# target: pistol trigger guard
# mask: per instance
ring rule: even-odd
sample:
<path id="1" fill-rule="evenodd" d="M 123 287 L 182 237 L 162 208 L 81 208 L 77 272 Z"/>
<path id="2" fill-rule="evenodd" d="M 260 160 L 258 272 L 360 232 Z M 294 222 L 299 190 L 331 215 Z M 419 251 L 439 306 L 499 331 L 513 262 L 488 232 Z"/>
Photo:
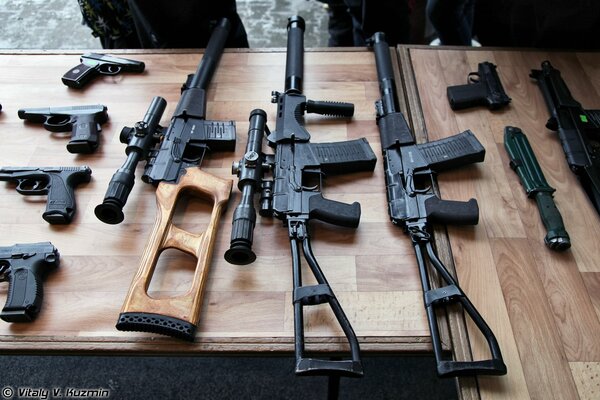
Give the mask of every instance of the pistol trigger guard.
<path id="1" fill-rule="evenodd" d="M 26 195 L 44 195 L 48 193 L 47 187 L 48 185 L 41 180 L 29 178 L 20 179 L 16 188 L 16 190 L 19 194 Z"/>
<path id="2" fill-rule="evenodd" d="M 116 75 L 120 73 L 122 69 L 122 67 L 116 65 L 108 64 L 104 64 L 99 66 L 98 70 L 100 74 L 112 76 L 112 75 Z"/>
<path id="3" fill-rule="evenodd" d="M 476 84 L 480 82 L 480 76 L 478 72 L 472 72 L 468 74 L 468 77 L 467 82 L 470 84 Z"/>
<path id="4" fill-rule="evenodd" d="M 6 276 L 9 271 L 11 265 L 9 264 L 11 263 L 5 260 L 1 260 L 0 263 L 0 282 L 4 282 L 7 281 L 7 276 Z"/>
<path id="5" fill-rule="evenodd" d="M 74 122 L 74 117 L 67 116 L 61 115 L 54 115 L 56 116 L 51 116 L 47 118 L 43 125 L 48 131 L 55 132 L 63 132 L 71 129 Z"/>

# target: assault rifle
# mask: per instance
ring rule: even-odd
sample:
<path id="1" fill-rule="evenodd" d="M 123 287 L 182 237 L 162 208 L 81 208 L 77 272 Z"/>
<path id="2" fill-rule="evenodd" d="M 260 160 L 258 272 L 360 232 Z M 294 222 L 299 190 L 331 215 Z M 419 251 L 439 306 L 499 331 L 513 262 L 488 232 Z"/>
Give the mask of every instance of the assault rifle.
<path id="1" fill-rule="evenodd" d="M 357 228 L 360 217 L 360 203 L 347 204 L 323 198 L 321 191 L 321 180 L 327 174 L 334 174 L 373 170 L 377 159 L 366 139 L 332 143 L 309 143 L 310 135 L 304 127 L 302 117 L 305 112 L 349 117 L 353 115 L 354 104 L 309 101 L 302 93 L 304 47 L 303 38 L 305 23 L 301 17 L 296 16 L 289 19 L 287 27 L 288 32 L 285 93 L 273 92 L 272 102 L 277 104 L 276 130 L 271 134 L 266 126 L 266 113 L 262 110 L 254 110 L 251 114 L 247 148 L 243 159 L 238 163 L 234 163 L 233 171 L 239 175 L 238 187 L 242 192 L 242 199 L 234 213 L 230 248 L 225 254 L 225 259 L 231 263 L 241 265 L 253 262 L 256 257 L 251 248 L 256 217 L 254 206 L 254 193 L 261 191 L 260 214 L 264 217 L 277 217 L 287 226 L 292 252 L 294 324 L 296 368 L 297 375 L 316 375 L 325 374 L 351 376 L 362 376 L 363 372 L 357 337 L 317 262 L 311 248 L 309 233 L 309 220 L 316 219 L 340 226 Z M 303 307 L 325 304 L 330 306 L 350 345 L 351 360 L 327 360 L 305 357 Z M 309 266 L 318 283 L 314 286 L 302 285 L 300 247 Z M 260 149 L 266 132 L 268 145 L 274 149 L 274 155 L 265 155 Z M 263 180 L 263 174 L 270 171 L 274 180 Z"/>
<path id="2" fill-rule="evenodd" d="M 412 241 L 420 273 L 426 310 L 439 377 L 480 374 L 495 375 L 506 375 L 506 370 L 496 338 L 487 324 L 436 254 L 432 242 L 431 223 L 460 225 L 473 225 L 478 223 L 478 206 L 475 198 L 465 202 L 441 200 L 431 189 L 435 173 L 484 160 L 485 150 L 470 130 L 447 138 L 417 145 L 403 114 L 399 110 L 395 83 L 389 49 L 383 33 L 376 33 L 371 40 L 375 55 L 381 98 L 375 104 L 383 154 L 389 214 L 393 223 L 403 228 Z M 435 308 L 459 302 L 486 339 L 492 356 L 490 360 L 474 361 L 455 361 L 444 359 Z M 431 289 L 427 264 L 434 268 L 447 286 Z"/>
<path id="3" fill-rule="evenodd" d="M 552 66 L 549 61 L 544 61 L 541 65 L 541 70 L 532 70 L 530 77 L 536 80 L 543 96 L 550 114 L 546 127 L 557 132 L 570 168 L 576 175 L 596 210 L 600 214 L 600 110 L 584 110 L 579 102 L 573 98 L 559 71 Z"/>
<path id="4" fill-rule="evenodd" d="M 142 160 L 147 161 L 142 181 L 157 185 L 157 201 L 159 212 L 151 235 L 137 272 L 116 325 L 117 329 L 127 331 L 145 331 L 168 335 L 193 341 L 202 299 L 202 292 L 206 280 L 219 219 L 230 195 L 232 182 L 201 171 L 198 167 L 208 150 L 224 150 L 233 151 L 235 146 L 235 125 L 233 121 L 206 121 L 206 89 L 218 64 L 230 29 L 230 20 L 222 19 L 214 30 L 195 74 L 189 77 L 169 126 L 163 130 L 158 124 L 167 103 L 161 96 L 154 98 L 143 121 L 137 123 L 135 128 L 125 128 L 121 134 L 121 141 L 127 143 L 127 159 L 122 167 L 114 174 L 103 202 L 95 208 L 96 216 L 104 222 L 114 224 L 121 222 L 124 216 L 122 211 L 135 180 L 134 174 L 137 163 Z M 148 296 L 147 291 L 160 253 L 167 248 L 174 248 L 197 257 L 197 263 L 192 286 L 185 295 L 164 299 L 155 299 Z M 210 198 L 214 203 L 210 222 L 205 233 L 194 234 L 175 227 L 171 222 L 178 200 L 183 193 Z"/>

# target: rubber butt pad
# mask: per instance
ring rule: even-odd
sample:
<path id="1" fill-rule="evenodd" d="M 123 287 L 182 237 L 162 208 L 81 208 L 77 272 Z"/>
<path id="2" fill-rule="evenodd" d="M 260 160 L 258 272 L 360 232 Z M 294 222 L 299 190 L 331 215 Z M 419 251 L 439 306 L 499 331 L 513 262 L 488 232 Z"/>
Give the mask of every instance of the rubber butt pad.
<path id="1" fill-rule="evenodd" d="M 186 321 L 158 314 L 146 313 L 137 313 L 128 312 L 120 314 L 119 319 L 116 325 L 117 329 L 123 331 L 135 331 L 156 333 L 173 337 L 189 341 L 193 341 L 195 336 L 196 326 Z"/>

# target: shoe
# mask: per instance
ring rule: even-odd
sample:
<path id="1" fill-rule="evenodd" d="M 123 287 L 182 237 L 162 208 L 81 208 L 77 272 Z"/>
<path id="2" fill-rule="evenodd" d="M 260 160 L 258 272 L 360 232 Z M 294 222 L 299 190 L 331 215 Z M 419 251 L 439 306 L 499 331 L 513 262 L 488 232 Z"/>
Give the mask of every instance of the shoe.
<path id="1" fill-rule="evenodd" d="M 441 40 L 439 38 L 435 38 L 435 39 L 431 41 L 429 45 L 432 46 L 440 46 L 441 44 Z"/>
<path id="2" fill-rule="evenodd" d="M 482 47 L 481 43 L 474 39 L 472 39 L 471 42 L 471 46 L 474 47 Z"/>

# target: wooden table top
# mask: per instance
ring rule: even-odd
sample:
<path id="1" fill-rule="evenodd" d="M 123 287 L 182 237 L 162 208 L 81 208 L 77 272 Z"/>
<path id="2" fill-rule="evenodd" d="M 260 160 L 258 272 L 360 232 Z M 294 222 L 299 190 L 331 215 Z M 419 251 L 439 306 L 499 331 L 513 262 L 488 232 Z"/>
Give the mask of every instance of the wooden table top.
<path id="1" fill-rule="evenodd" d="M 259 258 L 254 264 L 242 267 L 228 264 L 222 257 L 229 244 L 232 213 L 241 196 L 235 186 L 227 212 L 221 221 L 195 342 L 189 343 L 153 334 L 121 332 L 114 327 L 155 218 L 155 188 L 141 182 L 142 165 L 138 167 L 137 180 L 124 211 L 126 220 L 120 225 L 107 225 L 96 219 L 93 210 L 102 200 L 111 176 L 125 161 L 125 146 L 119 142 L 120 129 L 141 120 L 153 96 L 160 95 L 169 102 L 161 122 L 166 126 L 178 101 L 180 88 L 188 73 L 194 73 L 201 56 L 197 52 L 132 53 L 124 56 L 145 61 L 147 72 L 100 78 L 83 90 L 71 90 L 60 82 L 61 75 L 78 63 L 78 54 L 0 54 L 2 99 L 0 152 L 3 166 L 62 166 L 89 165 L 93 170 L 92 181 L 76 189 L 77 213 L 71 225 L 51 227 L 40 217 L 45 208 L 45 196 L 37 200 L 17 194 L 12 184 L 0 183 L 0 231 L 4 232 L 1 246 L 50 240 L 61 252 L 61 266 L 45 280 L 43 308 L 36 322 L 27 324 L 0 323 L 0 351 L 113 351 L 186 353 L 212 351 L 293 351 L 293 322 L 291 261 L 287 233 L 278 220 L 259 219 L 255 232 L 254 249 Z M 373 55 L 366 51 L 308 51 L 305 60 L 305 93 L 309 99 L 354 102 L 356 110 L 352 121 L 308 115 L 307 124 L 313 143 L 367 137 L 379 159 L 375 172 L 330 177 L 323 188 L 325 198 L 362 203 L 362 219 L 357 231 L 316 222 L 312 224 L 313 250 L 355 330 L 364 350 L 399 351 L 425 351 L 431 348 L 416 264 L 409 239 L 389 222 L 378 133 L 374 118 L 374 101 L 379 97 Z M 231 162 L 241 158 L 246 144 L 249 112 L 255 108 L 264 108 L 274 129 L 275 106 L 270 103 L 271 90 L 283 90 L 285 51 L 226 52 L 208 90 L 207 118 L 219 120 L 234 119 L 237 125 L 237 144 L 235 154 L 213 153 L 202 163 L 202 170 L 231 180 Z M 110 120 L 103 127 L 101 145 L 94 155 L 72 155 L 65 150 L 68 139 L 44 130 L 42 126 L 24 122 L 17 117 L 18 108 L 95 104 L 106 104 Z M 195 262 L 170 251 L 164 253 L 148 292 L 156 297 L 186 292 Z M 345 349 L 341 329 L 330 321 L 329 309 L 319 307 L 306 310 L 307 349 L 334 351 Z M 198 233 L 207 225 L 209 208 L 201 201 L 184 201 L 175 219 L 177 225 Z M 0 285 L 0 299 L 6 295 L 8 284 Z"/>
<path id="2" fill-rule="evenodd" d="M 413 123 L 421 127 L 423 121 L 431 141 L 471 128 L 487 150 L 485 163 L 438 176 L 442 198 L 464 200 L 474 197 L 479 200 L 480 222 L 476 227 L 448 227 L 450 241 L 460 283 L 496 334 L 508 369 L 506 377 L 478 378 L 481 398 L 522 399 L 596 399 L 600 397 L 600 253 L 598 246 L 600 219 L 574 175 L 569 169 L 557 135 L 544 127 L 549 115 L 541 92 L 529 75 L 531 69 L 540 69 L 542 60 L 548 60 L 560 71 L 572 94 L 586 109 L 600 109 L 600 53 L 553 53 L 538 51 L 465 50 L 416 47 L 400 49 Z M 554 197 L 572 241 L 572 248 L 564 253 L 555 253 L 544 246 L 545 233 L 535 201 L 527 199 L 515 173 L 510 169 L 503 143 L 504 126 L 519 126 L 528 137 L 550 185 L 557 189 Z M 468 72 L 477 71 L 477 64 L 485 60 L 496 64 L 505 89 L 512 100 L 508 108 L 495 112 L 482 108 L 452 112 L 446 96 L 446 86 L 466 83 Z M 475 358 L 486 358 L 487 347 L 480 337 L 470 336 Z M 467 389 L 474 387 L 474 382 L 463 381 L 463 398 L 476 397 Z"/>
<path id="3" fill-rule="evenodd" d="M 480 223 L 474 227 L 448 227 L 448 235 L 460 284 L 497 335 L 508 369 L 508 376 L 460 380 L 462 398 L 597 398 L 599 392 L 600 354 L 600 270 L 596 242 L 600 229 L 600 220 L 565 161 L 558 138 L 544 127 L 548 114 L 539 90 L 527 75 L 547 58 L 560 70 L 574 97 L 586 108 L 600 108 L 600 55 L 593 53 L 563 53 L 415 48 L 402 47 L 399 51 L 405 97 L 401 100 L 418 135 L 438 139 L 470 128 L 486 148 L 486 162 L 439 175 L 442 198 L 457 200 L 479 199 Z M 228 247 L 232 213 L 241 195 L 235 187 L 228 209 L 221 222 L 195 343 L 188 343 L 155 334 L 118 332 L 114 326 L 155 218 L 154 188 L 138 179 L 124 211 L 125 222 L 114 227 L 97 221 L 92 209 L 102 201 L 109 179 L 125 160 L 124 145 L 119 142 L 120 129 L 141 119 L 152 97 L 159 94 L 169 102 L 162 121 L 166 126 L 179 98 L 179 90 L 187 74 L 194 72 L 201 56 L 195 52 L 133 53 L 128 56 L 145 62 L 147 71 L 143 75 L 126 74 L 100 79 L 82 91 L 70 90 L 59 81 L 62 74 L 78 62 L 77 54 L 0 54 L 2 99 L 0 152 L 3 166 L 89 165 L 93 169 L 92 181 L 76 189 L 78 211 L 71 226 L 51 226 L 41 219 L 46 199 L 19 196 L 12 185 L 0 183 L 0 228 L 4 235 L 0 245 L 51 240 L 61 253 L 61 266 L 44 282 L 44 303 L 39 318 L 32 324 L 0 323 L 0 352 L 37 352 L 59 351 L 172 353 L 282 351 L 293 350 L 290 253 L 286 233 L 278 221 L 259 219 L 255 233 L 256 263 L 243 267 L 230 265 L 221 257 Z M 305 93 L 309 99 L 355 102 L 355 117 L 350 121 L 307 116 L 307 125 L 314 143 L 367 137 L 379 159 L 374 172 L 331 177 L 324 186 L 324 197 L 347 202 L 360 201 L 364 212 L 358 230 L 313 223 L 313 250 L 358 335 L 363 351 L 430 351 L 430 341 L 414 254 L 408 238 L 388 221 L 378 131 L 374 121 L 374 102 L 379 96 L 373 55 L 366 51 L 347 50 L 306 52 Z M 213 153 L 202 163 L 203 170 L 224 178 L 231 178 L 231 162 L 240 159 L 245 149 L 249 112 L 256 107 L 266 109 L 271 126 L 274 122 L 274 107 L 270 102 L 270 91 L 283 89 L 284 51 L 227 51 L 209 89 L 208 119 L 236 120 L 238 139 L 235 154 Z M 556 188 L 555 198 L 573 242 L 572 249 L 561 255 L 550 251 L 543 244 L 544 229 L 534 202 L 527 199 L 508 163 L 502 142 L 504 126 L 518 126 L 527 134 L 550 185 Z M 66 151 L 67 139 L 17 118 L 18 108 L 99 103 L 107 105 L 110 119 L 103 127 L 101 147 L 94 155 L 72 155 Z M 444 94 L 448 85 L 461 84 L 481 60 L 494 62 L 512 102 L 507 109 L 493 113 L 483 108 L 453 113 Z M 166 251 L 150 288 L 151 295 L 166 296 L 185 292 L 194 262 Z M 307 309 L 308 349 L 335 351 L 344 349 L 339 328 L 332 323 L 327 309 Z M 175 224 L 189 230 L 202 231 L 208 220 L 208 205 L 191 199 L 180 205 Z M 452 337 L 457 358 L 469 357 L 469 349 L 460 331 Z M 470 339 L 475 359 L 487 358 L 483 341 L 471 331 Z M 0 298 L 4 298 L 8 284 L 0 285 Z"/>

